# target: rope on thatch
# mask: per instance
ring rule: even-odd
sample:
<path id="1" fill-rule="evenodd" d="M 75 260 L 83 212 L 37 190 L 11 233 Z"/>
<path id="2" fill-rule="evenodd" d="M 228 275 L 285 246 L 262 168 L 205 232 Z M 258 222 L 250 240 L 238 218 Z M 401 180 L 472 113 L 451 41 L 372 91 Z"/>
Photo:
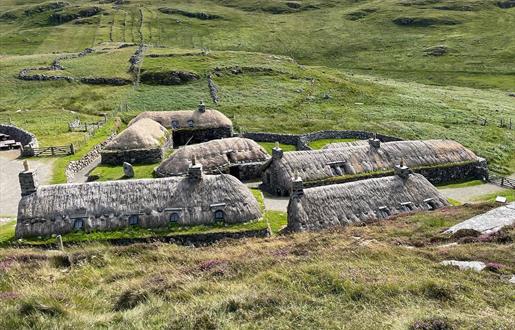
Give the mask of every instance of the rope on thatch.
<path id="1" fill-rule="evenodd" d="M 234 137 L 232 138 L 220 139 L 198 144 L 185 146 L 179 149 L 167 159 L 161 163 L 155 172 L 159 176 L 168 176 L 181 175 L 186 173 L 192 157 L 196 157 L 197 161 L 202 164 L 205 171 L 209 173 L 215 173 L 221 168 L 225 168 L 234 164 L 241 164 L 267 161 L 269 157 L 265 150 L 257 143 L 250 139 Z"/>
<path id="2" fill-rule="evenodd" d="M 291 196 L 288 208 L 288 228 L 294 231 L 311 230 L 317 230 L 323 228 L 381 220 L 402 213 L 440 208 L 449 205 L 445 197 L 441 195 L 435 187 L 420 174 L 410 174 L 406 180 L 396 176 L 370 179 L 354 182 L 303 189 L 303 196 Z"/>

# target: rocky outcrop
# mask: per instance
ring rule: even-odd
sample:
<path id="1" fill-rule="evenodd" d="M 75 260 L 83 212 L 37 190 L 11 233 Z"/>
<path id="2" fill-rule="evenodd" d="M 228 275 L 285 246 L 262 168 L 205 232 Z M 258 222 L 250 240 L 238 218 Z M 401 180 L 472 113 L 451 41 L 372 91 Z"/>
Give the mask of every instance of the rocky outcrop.
<path id="1" fill-rule="evenodd" d="M 509 0 L 505 1 L 501 1 L 497 2 L 497 6 L 502 9 L 507 9 L 515 7 L 515 0 Z"/>
<path id="2" fill-rule="evenodd" d="M 49 21 L 51 24 L 58 25 L 66 23 L 79 18 L 89 17 L 94 16 L 101 12 L 103 10 L 98 7 L 88 7 L 86 8 L 82 8 L 76 11 L 56 12 L 49 16 Z"/>
<path id="3" fill-rule="evenodd" d="M 448 18 L 444 18 L 422 17 L 398 17 L 393 20 L 393 24 L 394 23 L 401 26 L 424 27 L 432 26 L 437 25 L 456 25 L 462 23 L 459 21 L 454 19 Z"/>
<path id="4" fill-rule="evenodd" d="M 55 1 L 57 2 L 52 2 L 34 6 L 29 8 L 24 11 L 25 16 L 30 16 L 36 14 L 52 10 L 60 9 L 70 5 L 68 2 L 60 1 Z"/>
<path id="5" fill-rule="evenodd" d="M 441 46 L 436 46 L 428 48 L 424 50 L 425 54 L 425 55 L 432 56 L 440 56 L 444 55 L 448 52 L 448 48 L 445 46 L 439 45 Z"/>
<path id="6" fill-rule="evenodd" d="M 157 85 L 180 85 L 188 83 L 200 79 L 199 75 L 195 73 L 182 71 L 153 72 L 152 72 L 146 71 L 141 73 L 140 77 L 140 81 L 143 83 Z"/>
<path id="7" fill-rule="evenodd" d="M 178 9 L 176 9 L 163 7 L 158 9 L 161 12 L 165 14 L 174 15 L 179 15 L 191 18 L 196 18 L 202 20 L 207 20 L 220 19 L 223 17 L 218 15 L 205 13 L 206 12 L 190 12 Z"/>

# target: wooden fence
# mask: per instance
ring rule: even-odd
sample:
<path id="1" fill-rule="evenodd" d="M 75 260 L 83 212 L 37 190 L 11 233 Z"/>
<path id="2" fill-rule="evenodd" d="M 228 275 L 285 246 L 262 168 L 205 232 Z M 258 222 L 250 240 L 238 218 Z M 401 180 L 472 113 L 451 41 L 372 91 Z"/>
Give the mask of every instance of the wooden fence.
<path id="1" fill-rule="evenodd" d="M 64 156 L 71 155 L 75 153 L 75 148 L 73 144 L 63 146 L 52 146 L 36 148 L 27 148 L 23 151 L 23 155 L 38 157 L 43 157 L 48 156 L 52 157 L 57 156 Z"/>
<path id="2" fill-rule="evenodd" d="M 490 175 L 489 180 L 490 183 L 503 187 L 508 188 L 515 189 L 515 179 L 512 179 L 505 177 L 494 175 Z"/>

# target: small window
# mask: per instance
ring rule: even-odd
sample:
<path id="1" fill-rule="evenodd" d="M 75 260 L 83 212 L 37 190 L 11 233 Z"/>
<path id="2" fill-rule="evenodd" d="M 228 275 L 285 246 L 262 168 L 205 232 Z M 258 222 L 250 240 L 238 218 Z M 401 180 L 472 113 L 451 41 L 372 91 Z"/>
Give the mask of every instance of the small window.
<path id="1" fill-rule="evenodd" d="M 381 215 L 385 218 L 390 216 L 391 214 L 391 213 L 388 207 L 386 206 L 383 206 L 379 207 L 380 216 Z"/>
<path id="2" fill-rule="evenodd" d="M 80 230 L 84 229 L 84 220 L 82 219 L 75 219 L 74 224 L 73 226 L 74 230 Z"/>
<path id="3" fill-rule="evenodd" d="M 224 211 L 220 210 L 216 210 L 214 213 L 215 222 L 216 221 L 224 221 L 224 217 L 225 217 Z"/>
<path id="4" fill-rule="evenodd" d="M 403 202 L 405 203 L 401 203 L 402 208 L 403 206 L 404 211 L 411 211 L 415 208 L 414 207 L 412 202 Z"/>
<path id="5" fill-rule="evenodd" d="M 179 122 L 176 120 L 172 120 L 171 124 L 173 129 L 175 129 L 179 128 Z"/>
<path id="6" fill-rule="evenodd" d="M 187 121 L 189 127 L 192 128 L 194 127 L 194 121 L 190 119 L 190 120 Z"/>
<path id="7" fill-rule="evenodd" d="M 129 225 L 134 226 L 138 225 L 139 223 L 139 215 L 130 215 L 128 221 L 129 221 Z"/>
<path id="8" fill-rule="evenodd" d="M 175 212 L 171 214 L 170 213 L 170 218 L 169 218 L 171 223 L 177 223 L 179 221 L 180 217 L 179 213 Z"/>
<path id="9" fill-rule="evenodd" d="M 435 201 L 433 200 L 435 199 L 430 198 L 429 199 L 425 199 L 424 201 L 426 204 L 428 208 L 428 210 L 433 210 L 437 209 L 437 205 Z"/>

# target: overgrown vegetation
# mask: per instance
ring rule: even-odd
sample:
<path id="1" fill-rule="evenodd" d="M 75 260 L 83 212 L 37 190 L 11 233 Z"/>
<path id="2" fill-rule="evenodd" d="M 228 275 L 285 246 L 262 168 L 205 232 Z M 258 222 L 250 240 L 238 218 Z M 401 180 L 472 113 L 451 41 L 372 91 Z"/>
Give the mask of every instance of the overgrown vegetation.
<path id="1" fill-rule="evenodd" d="M 405 216 L 363 227 L 352 226 L 340 230 L 282 236 L 271 238 L 221 242 L 212 246 L 197 248 L 158 243 L 115 246 L 98 243 L 89 243 L 66 248 L 64 253 L 29 249 L 0 249 L 0 272 L 8 276 L 0 276 L 0 309 L 4 312 L 0 322 L 1 328 L 22 328 L 31 324 L 46 328 L 124 327 L 129 328 L 235 328 L 265 327 L 271 324 L 275 327 L 324 328 L 374 329 L 389 327 L 407 328 L 445 322 L 454 328 L 513 328 L 513 314 L 512 285 L 507 280 L 515 270 L 513 245 L 490 242 L 437 247 L 440 243 L 431 239 L 440 236 L 443 229 L 475 214 L 488 210 L 492 205 L 456 208 Z M 479 273 L 440 265 L 440 261 L 449 259 L 483 261 L 497 266 Z"/>

